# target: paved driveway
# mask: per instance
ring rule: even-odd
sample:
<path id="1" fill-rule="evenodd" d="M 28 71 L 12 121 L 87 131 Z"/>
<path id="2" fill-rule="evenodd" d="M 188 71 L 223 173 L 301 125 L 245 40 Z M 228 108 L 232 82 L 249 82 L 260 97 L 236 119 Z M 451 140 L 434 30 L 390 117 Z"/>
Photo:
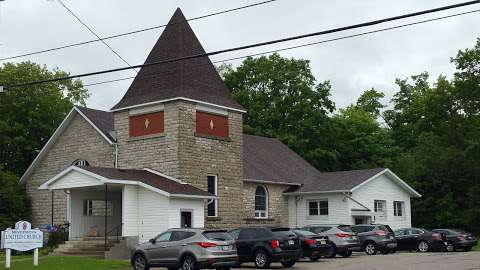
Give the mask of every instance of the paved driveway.
<path id="1" fill-rule="evenodd" d="M 394 254 L 369 256 L 359 253 L 354 255 L 350 258 L 323 259 L 318 262 L 313 262 L 303 261 L 296 264 L 291 270 L 309 270 L 324 269 L 355 270 L 445 270 L 480 270 L 480 252 L 465 252 L 443 253 L 431 253 L 423 254 L 412 252 L 410 253 L 398 253 Z M 253 264 L 244 264 L 241 269 L 254 269 Z M 272 269 L 282 269 L 281 264 L 272 264 Z"/>

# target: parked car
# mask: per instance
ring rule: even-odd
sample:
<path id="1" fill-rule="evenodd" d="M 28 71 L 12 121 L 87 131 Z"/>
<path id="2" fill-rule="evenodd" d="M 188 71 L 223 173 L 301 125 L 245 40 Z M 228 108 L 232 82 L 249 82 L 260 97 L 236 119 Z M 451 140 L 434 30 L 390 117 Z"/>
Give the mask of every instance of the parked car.
<path id="1" fill-rule="evenodd" d="M 361 249 L 360 241 L 349 225 L 310 225 L 301 229 L 307 230 L 312 232 L 323 236 L 327 236 L 331 242 L 331 248 L 330 252 L 326 257 L 333 258 L 338 254 L 344 257 L 350 257 L 353 251 L 360 251 Z"/>
<path id="2" fill-rule="evenodd" d="M 447 239 L 445 235 L 420 228 L 406 228 L 395 231 L 395 237 L 397 241 L 397 250 L 416 250 L 420 252 L 434 251 L 445 250 L 447 246 Z"/>
<path id="3" fill-rule="evenodd" d="M 170 270 L 176 269 L 187 270 L 194 270 L 204 268 L 229 269 L 237 263 L 238 259 L 235 242 L 230 235 L 226 231 L 216 230 L 194 229 L 170 229 L 160 234 L 148 242 L 136 246 L 132 252 L 131 263 L 135 270 L 147 270 L 151 267 L 166 267 Z"/>
<path id="4" fill-rule="evenodd" d="M 383 254 L 387 254 L 391 252 L 396 252 L 397 244 L 393 230 L 387 225 L 377 224 L 359 224 L 351 227 L 353 232 L 356 232 L 361 244 L 362 250 L 366 252 L 367 255 L 374 255 L 380 252 Z"/>
<path id="5" fill-rule="evenodd" d="M 253 228 L 241 228 L 233 230 L 229 232 L 236 241 L 239 260 L 239 264 L 246 262 L 254 262 L 257 268 L 268 268 L 272 262 L 279 262 L 285 267 L 292 267 L 301 256 L 301 249 L 298 236 L 294 232 L 287 228 L 251 227 Z"/>
<path id="6" fill-rule="evenodd" d="M 294 229 L 293 231 L 299 238 L 300 243 L 302 250 L 302 258 L 308 258 L 312 261 L 318 261 L 321 257 L 329 254 L 331 247 L 330 241 L 327 236 L 321 236 L 312 232 L 304 230 Z"/>
<path id="7" fill-rule="evenodd" d="M 434 229 L 433 232 L 439 233 L 443 233 L 447 236 L 448 243 L 447 248 L 446 246 L 447 251 L 454 251 L 458 249 L 465 251 L 469 251 L 478 244 L 478 240 L 473 234 L 457 229 Z"/>

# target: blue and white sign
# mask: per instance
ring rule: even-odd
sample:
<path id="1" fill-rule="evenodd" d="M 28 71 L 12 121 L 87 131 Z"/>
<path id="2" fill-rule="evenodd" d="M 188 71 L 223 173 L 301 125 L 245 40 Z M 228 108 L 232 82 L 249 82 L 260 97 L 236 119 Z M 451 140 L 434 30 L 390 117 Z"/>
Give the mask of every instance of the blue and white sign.
<path id="1" fill-rule="evenodd" d="M 26 251 L 43 247 L 43 232 L 38 229 L 32 229 L 30 223 L 26 221 L 20 221 L 15 224 L 15 229 L 7 229 L 2 232 L 2 249 L 11 249 L 19 251 Z"/>

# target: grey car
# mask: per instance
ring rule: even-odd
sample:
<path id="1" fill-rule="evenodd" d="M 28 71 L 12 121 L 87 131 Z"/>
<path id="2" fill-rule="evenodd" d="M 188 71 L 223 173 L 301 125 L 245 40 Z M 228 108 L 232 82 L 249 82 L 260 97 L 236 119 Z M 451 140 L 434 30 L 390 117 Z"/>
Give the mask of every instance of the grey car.
<path id="1" fill-rule="evenodd" d="M 335 224 L 325 224 L 321 225 L 310 225 L 301 229 L 307 230 L 322 236 L 328 236 L 328 237 L 332 244 L 331 251 L 326 257 L 333 258 L 338 254 L 343 257 L 350 257 L 353 251 L 361 251 L 361 246 L 360 242 L 358 238 L 349 225 Z"/>
<path id="2" fill-rule="evenodd" d="M 170 270 L 176 269 L 189 270 L 193 270 L 207 268 L 221 269 L 225 270 L 237 264 L 238 260 L 237 251 L 235 243 L 231 236 L 226 231 L 216 230 L 194 229 L 183 229 L 170 229 L 160 234 L 148 242 L 136 246 L 132 252 L 131 263 L 135 270 L 147 270 L 151 267 L 165 267 Z"/>
<path id="3" fill-rule="evenodd" d="M 351 227 L 353 231 L 357 233 L 357 235 L 360 240 L 362 248 L 366 253 L 368 255 L 374 255 L 381 251 L 382 254 L 395 253 L 397 246 L 395 235 L 393 231 L 388 225 L 378 224 L 360 224 Z"/>

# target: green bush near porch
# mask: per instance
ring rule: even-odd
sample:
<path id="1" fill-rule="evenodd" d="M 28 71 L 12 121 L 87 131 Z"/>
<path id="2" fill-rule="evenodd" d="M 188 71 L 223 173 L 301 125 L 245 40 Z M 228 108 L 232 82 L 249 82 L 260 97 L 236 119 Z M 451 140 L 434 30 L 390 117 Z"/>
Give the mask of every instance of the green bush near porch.
<path id="1" fill-rule="evenodd" d="M 127 260 L 107 260 L 90 258 L 80 257 L 56 256 L 40 256 L 39 261 L 39 267 L 33 267 L 33 255 L 23 255 L 21 256 L 13 256 L 10 270 L 58 270 L 68 269 L 71 270 L 82 270 L 86 269 L 93 270 L 128 270 L 132 269 Z M 0 269 L 5 269 L 5 259 L 4 254 L 0 254 Z"/>

